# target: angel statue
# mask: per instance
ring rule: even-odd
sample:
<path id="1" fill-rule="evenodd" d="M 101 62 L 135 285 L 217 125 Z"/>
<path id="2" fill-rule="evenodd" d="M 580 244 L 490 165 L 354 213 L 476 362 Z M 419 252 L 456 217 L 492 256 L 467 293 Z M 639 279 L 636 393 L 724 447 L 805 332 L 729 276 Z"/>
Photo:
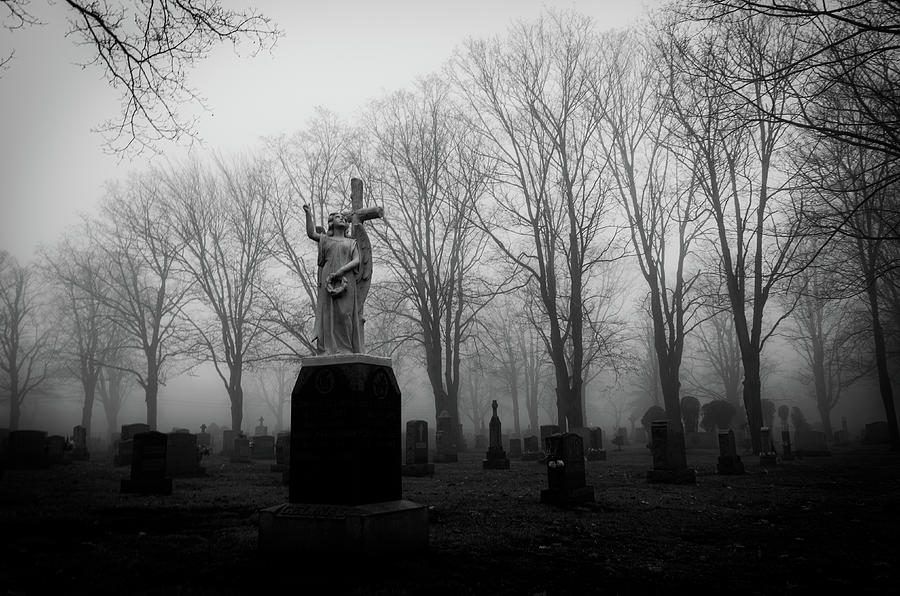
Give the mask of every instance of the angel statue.
<path id="1" fill-rule="evenodd" d="M 363 306 L 370 286 L 372 269 L 371 246 L 363 221 L 382 217 L 383 212 L 380 207 L 362 208 L 362 181 L 355 178 L 351 180 L 351 200 L 353 211 L 346 213 L 335 212 L 329 214 L 327 231 L 315 227 L 310 206 L 304 203 L 307 236 L 318 243 L 318 286 L 315 329 L 317 354 L 364 353 L 365 347 Z M 347 231 L 351 225 L 354 233 L 349 237 Z"/>

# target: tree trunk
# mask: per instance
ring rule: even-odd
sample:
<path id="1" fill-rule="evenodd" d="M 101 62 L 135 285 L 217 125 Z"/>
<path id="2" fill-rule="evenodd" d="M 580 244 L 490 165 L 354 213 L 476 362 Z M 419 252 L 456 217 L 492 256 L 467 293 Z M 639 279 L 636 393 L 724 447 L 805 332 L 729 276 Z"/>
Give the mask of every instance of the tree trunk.
<path id="1" fill-rule="evenodd" d="M 88 382 L 84 382 L 84 389 L 85 397 L 82 410 L 81 422 L 81 426 L 86 429 L 86 436 L 90 438 L 91 432 L 92 411 L 95 399 L 95 387 Z"/>
<path id="2" fill-rule="evenodd" d="M 159 386 L 157 381 L 154 379 L 147 383 L 145 390 L 145 397 L 147 416 L 147 423 L 151 431 L 157 431 L 157 413 L 158 391 Z"/>
<path id="3" fill-rule="evenodd" d="M 887 361 L 884 331 L 881 323 L 876 283 L 874 279 L 871 279 L 867 289 L 872 320 L 873 334 L 878 382 L 887 420 L 891 452 L 900 452 L 900 435 L 894 402 L 892 386 Z"/>
<path id="4" fill-rule="evenodd" d="M 230 388 L 228 392 L 231 405 L 231 419 L 232 429 L 239 433 L 242 429 L 243 407 L 243 392 L 242 387 L 239 383 L 237 386 Z"/>
<path id="5" fill-rule="evenodd" d="M 743 394 L 744 406 L 747 418 L 748 429 L 750 434 L 753 453 L 758 455 L 762 450 L 760 432 L 762 424 L 761 400 L 760 359 L 758 350 L 749 349 L 742 356 L 744 368 L 744 381 Z"/>
<path id="6" fill-rule="evenodd" d="M 21 413 L 21 404 L 17 388 L 14 384 L 13 389 L 10 395 L 10 430 L 12 431 L 19 430 L 19 425 Z"/>
<path id="7" fill-rule="evenodd" d="M 510 380 L 510 387 L 513 412 L 514 433 L 516 437 L 521 438 L 522 437 L 520 425 L 520 416 L 518 394 L 518 380 L 517 375 L 513 373 Z"/>
<path id="8" fill-rule="evenodd" d="M 825 375 L 824 352 L 824 347 L 818 338 L 813 338 L 813 370 L 816 402 L 826 440 L 830 442 L 833 440 L 833 430 L 830 419 L 830 402 Z"/>

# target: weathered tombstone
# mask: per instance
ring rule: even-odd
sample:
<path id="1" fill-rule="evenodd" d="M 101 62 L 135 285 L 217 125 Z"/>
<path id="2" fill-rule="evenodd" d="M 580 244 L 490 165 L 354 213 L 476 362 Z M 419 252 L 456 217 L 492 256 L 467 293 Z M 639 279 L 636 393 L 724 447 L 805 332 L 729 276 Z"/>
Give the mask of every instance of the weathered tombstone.
<path id="1" fill-rule="evenodd" d="M 72 456 L 73 460 L 88 460 L 89 458 L 87 431 L 86 427 L 78 425 L 73 428 L 72 439 L 73 443 Z"/>
<path id="2" fill-rule="evenodd" d="M 520 438 L 511 438 L 509 441 L 509 457 L 519 459 L 523 456 L 522 441 Z"/>
<path id="3" fill-rule="evenodd" d="M 125 441 L 130 440 L 137 434 L 147 432 L 150 430 L 149 425 L 144 423 L 134 423 L 132 424 L 128 424 L 121 427 L 120 441 Z"/>
<path id="4" fill-rule="evenodd" d="M 760 428 L 760 441 L 761 451 L 759 455 L 760 465 L 765 467 L 777 465 L 777 458 L 773 442 L 772 441 L 770 428 L 765 426 Z"/>
<path id="5" fill-rule="evenodd" d="M 288 474 L 290 458 L 290 432 L 279 432 L 275 440 L 275 464 L 270 465 L 270 471 L 283 473 L 285 484 L 289 482 Z"/>
<path id="6" fill-rule="evenodd" d="M 587 461 L 603 461 L 607 460 L 606 451 L 603 446 L 602 429 L 598 427 L 588 427 L 584 429 L 585 434 L 582 435 L 585 447 L 585 456 Z"/>
<path id="7" fill-rule="evenodd" d="M 234 440 L 238 435 L 238 433 L 232 430 L 228 429 L 224 429 L 222 432 L 222 455 L 226 455 L 230 456 L 233 452 L 234 448 Z"/>
<path id="8" fill-rule="evenodd" d="M 30 430 L 17 430 L 9 432 L 7 440 L 7 468 L 12 469 L 43 469 L 48 467 L 49 463 L 47 456 L 46 443 L 47 435 L 46 431 Z"/>
<path id="9" fill-rule="evenodd" d="M 197 434 L 197 442 L 201 455 L 201 456 L 210 454 L 212 449 L 212 435 L 206 431 L 207 427 L 205 424 L 201 424 L 201 432 Z"/>
<path id="10" fill-rule="evenodd" d="M 168 475 L 174 477 L 187 477 L 204 475 L 205 469 L 199 465 L 201 457 L 196 434 L 174 432 L 167 435 L 166 466 Z"/>
<path id="11" fill-rule="evenodd" d="M 242 433 L 233 439 L 233 447 L 230 456 L 230 463 L 251 463 L 251 451 L 250 440 Z"/>
<path id="12" fill-rule="evenodd" d="M 647 481 L 653 483 L 686 484 L 692 484 L 696 482 L 696 470 L 687 467 L 685 455 L 684 436 L 681 430 L 680 425 L 668 420 L 653 420 L 651 424 L 651 450 L 653 458 L 653 469 L 647 472 Z"/>
<path id="13" fill-rule="evenodd" d="M 548 503 L 565 506 L 578 503 L 594 501 L 594 490 L 592 486 L 587 486 L 585 479 L 585 463 L 582 437 L 575 433 L 562 433 L 549 436 L 545 445 L 547 452 L 547 459 L 548 489 L 542 490 L 540 499 L 542 503 Z"/>
<path id="14" fill-rule="evenodd" d="M 540 444 L 538 437 L 533 435 L 523 438 L 523 452 L 521 457 L 522 461 L 537 461 L 540 457 L 541 453 Z"/>
<path id="15" fill-rule="evenodd" d="M 548 447 L 547 440 L 551 435 L 560 433 L 560 429 L 558 425 L 542 425 L 539 427 L 540 437 L 540 450 L 546 452 L 548 451 Z"/>
<path id="16" fill-rule="evenodd" d="M 830 456 L 831 454 L 828 449 L 824 432 L 812 430 L 807 428 L 796 434 L 796 450 L 805 457 L 810 456 Z"/>
<path id="17" fill-rule="evenodd" d="M 454 463 L 458 461 L 458 447 L 454 441 L 454 437 L 452 419 L 446 410 L 443 410 L 437 418 L 436 446 L 434 458 L 433 459 L 435 463 Z"/>
<path id="18" fill-rule="evenodd" d="M 136 433 L 129 439 L 132 443 L 131 472 L 129 479 L 122 479 L 120 485 L 120 492 L 125 493 L 156 494 L 169 495 L 172 491 L 172 480 L 167 475 L 167 450 L 168 438 L 166 434 L 154 431 Z"/>
<path id="19" fill-rule="evenodd" d="M 732 430 L 718 432 L 719 454 L 717 468 L 718 475 L 739 475 L 745 473 L 744 466 L 740 458 L 737 454 L 737 446 L 735 436 Z"/>
<path id="20" fill-rule="evenodd" d="M 135 423 L 122 426 L 120 436 L 117 445 L 117 452 L 114 461 L 114 465 L 121 466 L 130 465 L 132 456 L 133 448 L 132 439 L 134 435 L 149 431 L 149 425 L 142 423 Z"/>
<path id="21" fill-rule="evenodd" d="M 46 440 L 46 455 L 48 464 L 55 465 L 63 463 L 65 454 L 66 444 L 66 438 L 59 435 L 49 435 Z"/>
<path id="22" fill-rule="evenodd" d="M 483 461 L 483 469 L 503 469 L 508 470 L 510 467 L 510 463 L 502 446 L 501 429 L 501 423 L 497 413 L 498 405 L 497 401 L 493 400 L 491 405 L 493 411 L 489 426 L 489 445 L 486 457 Z"/>
<path id="23" fill-rule="evenodd" d="M 254 436 L 264 436 L 268 435 L 268 428 L 264 424 L 264 418 L 260 416 L 259 421 L 259 425 L 255 427 L 254 432 Z"/>
<path id="24" fill-rule="evenodd" d="M 401 468 L 401 475 L 406 476 L 430 476 L 434 474 L 434 464 L 428 462 L 428 428 L 427 421 L 421 420 L 411 420 L 406 423 L 405 446 L 405 463 Z"/>
<path id="25" fill-rule="evenodd" d="M 269 435 L 258 435 L 253 438 L 251 446 L 251 459 L 271 460 L 275 459 L 275 444 L 276 438 Z"/>
<path id="26" fill-rule="evenodd" d="M 784 430 L 781 432 L 782 446 L 782 461 L 790 461 L 794 459 L 794 455 L 792 451 L 792 446 L 790 434 L 789 430 Z"/>

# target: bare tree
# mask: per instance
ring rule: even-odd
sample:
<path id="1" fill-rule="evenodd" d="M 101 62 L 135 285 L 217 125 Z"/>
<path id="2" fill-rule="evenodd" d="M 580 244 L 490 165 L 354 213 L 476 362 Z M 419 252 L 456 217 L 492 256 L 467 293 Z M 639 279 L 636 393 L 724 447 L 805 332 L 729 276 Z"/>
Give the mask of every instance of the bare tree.
<path id="1" fill-rule="evenodd" d="M 290 403 L 291 393 L 296 376 L 297 367 L 295 363 L 288 361 L 273 361 L 255 370 L 252 378 L 254 379 L 253 386 L 261 401 L 275 417 L 275 433 L 285 430 L 284 417 L 285 405 Z"/>
<path id="2" fill-rule="evenodd" d="M 561 427 L 583 427 L 583 377 L 594 296 L 593 277 L 604 263 L 612 259 L 612 234 L 606 234 L 610 202 L 604 178 L 604 158 L 597 144 L 598 124 L 592 109 L 590 77 L 594 71 L 596 50 L 590 21 L 571 13 L 552 13 L 532 24 L 515 24 L 506 40 L 469 41 L 456 59 L 452 77 L 474 116 L 472 125 L 499 159 L 493 187 L 493 211 L 478 210 L 479 223 L 506 259 L 517 267 L 538 297 L 535 329 L 542 339 L 553 366 L 557 398 L 557 417 Z"/>
<path id="3" fill-rule="evenodd" d="M 414 341 L 420 346 L 434 397 L 436 417 L 446 410 L 455 429 L 459 423 L 459 404 L 461 351 L 476 332 L 478 313 L 506 283 L 496 271 L 493 279 L 484 279 L 480 271 L 488 242 L 472 223 L 473 211 L 484 195 L 487 182 L 481 149 L 472 139 L 466 123 L 449 99 L 447 84 L 434 77 L 421 81 L 414 92 L 399 92 L 372 104 L 363 133 L 368 142 L 359 158 L 360 170 L 369 183 L 370 194 L 384 204 L 385 225 L 374 227 L 376 259 L 390 270 L 388 279 L 380 284 L 380 310 L 394 312 L 410 322 Z"/>
<path id="4" fill-rule="evenodd" d="M 259 358 L 258 345 L 265 337 L 261 324 L 262 310 L 260 288 L 264 283 L 267 263 L 274 234 L 269 225 L 269 205 L 272 195 L 272 175 L 263 161 L 228 164 L 218 160 L 214 171 L 197 163 L 165 175 L 168 221 L 179 244 L 184 246 L 179 263 L 190 276 L 204 306 L 212 316 L 206 320 L 197 315 L 191 319 L 203 347 L 203 360 L 210 360 L 230 397 L 232 429 L 241 429 L 243 414 L 243 375 L 245 368 Z"/>
<path id="5" fill-rule="evenodd" d="M 100 68 L 108 84 L 120 93 L 121 113 L 98 126 L 110 150 L 117 152 L 131 149 L 156 148 L 159 141 L 177 140 L 186 135 L 195 136 L 195 119 L 183 116 L 182 105 L 190 103 L 204 105 L 201 96 L 187 83 L 187 71 L 195 64 L 208 56 L 217 43 L 228 41 L 236 46 L 244 39 L 252 44 L 254 53 L 272 47 L 281 34 L 269 19 L 253 10 L 239 11 L 226 9 L 216 0 L 183 0 L 179 1 L 110 3 L 78 0 L 64 0 L 50 5 L 65 12 L 70 26 L 67 34 L 76 44 L 90 48 L 90 58 L 82 67 Z M 40 20 L 31 12 L 28 0 L 1 0 L 2 27 L 13 29 L 39 25 Z M 11 59 L 11 55 L 0 60 L 0 68 Z"/>
<path id="6" fill-rule="evenodd" d="M 40 300 L 41 293 L 35 271 L 31 268 L 19 265 L 7 251 L 0 251 L 0 397 L 8 399 L 10 405 L 9 426 L 12 431 L 19 428 L 22 406 L 27 397 L 46 384 L 50 376 L 50 363 L 55 344 L 52 326 L 48 325 L 43 309 L 45 305 Z"/>

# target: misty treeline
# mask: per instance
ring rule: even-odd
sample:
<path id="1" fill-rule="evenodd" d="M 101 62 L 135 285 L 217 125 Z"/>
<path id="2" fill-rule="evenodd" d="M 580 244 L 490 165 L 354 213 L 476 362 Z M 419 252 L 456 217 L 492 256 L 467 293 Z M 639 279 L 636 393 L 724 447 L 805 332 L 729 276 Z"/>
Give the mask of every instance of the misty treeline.
<path id="1" fill-rule="evenodd" d="M 728 401 L 744 415 L 755 453 L 760 451 L 759 428 L 773 417 L 764 402 L 765 350 L 775 336 L 787 337 L 804 361 L 804 377 L 826 434 L 831 435 L 830 413 L 850 383 L 877 380 L 894 450 L 900 448 L 892 385 L 900 336 L 898 86 L 900 6 L 885 2 L 836 3 L 825 10 L 803 0 L 778 4 L 698 0 L 669 3 L 632 30 L 607 31 L 575 12 L 549 12 L 535 22 L 516 23 L 500 38 L 466 40 L 439 74 L 423 77 L 412 88 L 373 99 L 351 123 L 321 108 L 304 129 L 271 139 L 243 157 L 213 157 L 152 169 L 110 186 L 100 208 L 27 267 L 2 257 L 2 372 L 15 428 L 23 399 L 55 376 L 77 377 L 84 389 L 86 427 L 95 398 L 112 414 L 128 381 L 143 388 L 150 427 L 156 427 L 158 390 L 168 375 L 199 362 L 212 362 L 232 403 L 232 428 L 241 429 L 246 372 L 290 365 L 312 350 L 316 273 L 315 248 L 305 241 L 302 205 L 308 203 L 323 226 L 329 211 L 349 210 L 349 178 L 356 175 L 366 182 L 365 202 L 384 206 L 385 219 L 368 224 L 375 254 L 374 284 L 366 306 L 368 351 L 393 357 L 401 375 L 423 370 L 438 413 L 482 427 L 493 397 L 510 407 L 512 433 L 536 432 L 540 414 L 568 429 L 585 426 L 586 384 L 595 381 L 617 420 L 641 417 L 618 397 L 623 383 L 637 387 L 680 426 L 685 393 Z"/>

